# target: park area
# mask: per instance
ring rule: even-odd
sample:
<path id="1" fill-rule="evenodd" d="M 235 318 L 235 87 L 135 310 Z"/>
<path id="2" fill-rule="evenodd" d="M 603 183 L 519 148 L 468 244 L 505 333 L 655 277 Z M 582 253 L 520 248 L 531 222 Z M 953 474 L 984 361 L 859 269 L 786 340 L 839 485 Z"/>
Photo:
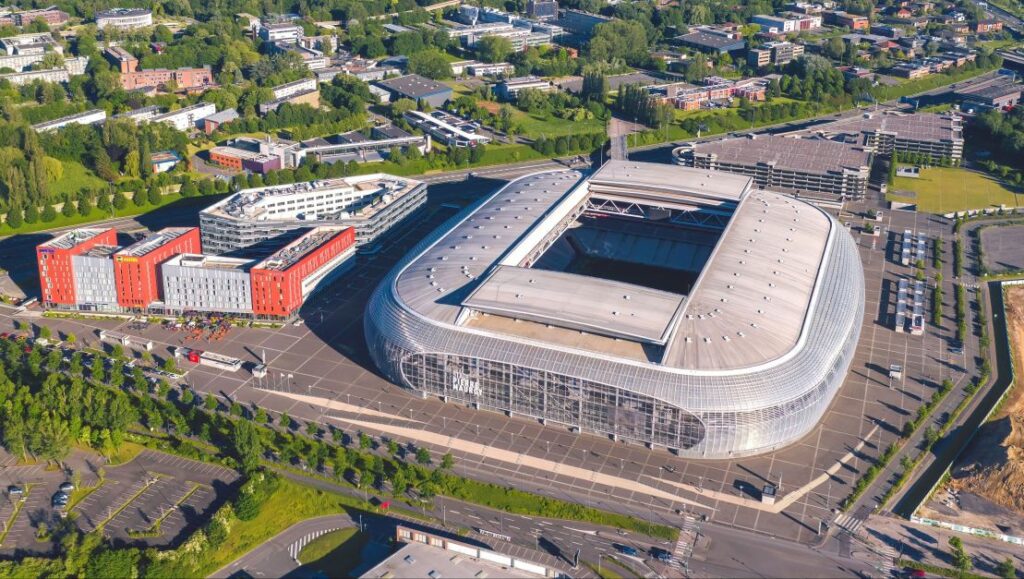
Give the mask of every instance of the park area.
<path id="1" fill-rule="evenodd" d="M 920 178 L 904 177 L 897 177 L 889 189 L 888 200 L 916 205 L 918 211 L 941 214 L 959 211 L 990 209 L 1005 205 L 1009 208 L 1014 208 L 1024 202 L 1024 195 L 1010 190 L 997 180 L 982 173 L 961 168 L 949 167 L 930 167 L 921 169 Z"/>

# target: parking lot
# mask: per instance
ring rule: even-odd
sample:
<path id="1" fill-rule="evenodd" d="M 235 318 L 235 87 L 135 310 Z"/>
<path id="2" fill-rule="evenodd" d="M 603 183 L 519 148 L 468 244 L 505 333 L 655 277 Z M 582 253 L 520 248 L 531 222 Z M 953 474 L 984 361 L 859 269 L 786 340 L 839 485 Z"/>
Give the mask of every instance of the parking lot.
<path id="1" fill-rule="evenodd" d="M 887 216 L 884 236 L 859 236 L 868 299 L 861 338 L 846 382 L 820 425 L 800 442 L 773 453 L 733 461 L 687 461 L 660 449 L 649 449 L 530 420 L 475 410 L 418 396 L 380 378 L 367 355 L 362 322 L 366 301 L 378 282 L 411 247 L 458 210 L 445 204 L 462 205 L 501 183 L 472 181 L 450 185 L 439 196 L 432 185 L 429 207 L 385 241 L 379 254 L 359 257 L 355 268 L 303 307 L 304 326 L 288 325 L 280 329 L 236 328 L 214 343 L 202 338 L 194 346 L 254 363 L 265 356 L 270 374 L 259 381 L 246 371 L 230 372 L 180 362 L 190 370 L 185 381 L 194 388 L 243 404 L 286 413 L 301 424 L 308 420 L 332 424 L 351 434 L 362 431 L 430 447 L 437 456 L 450 449 L 457 456 L 457 471 L 479 479 L 672 524 L 679 524 L 678 510 L 694 512 L 737 527 L 804 542 L 815 540 L 820 526 L 836 518 L 833 511 L 881 449 L 896 440 L 904 423 L 945 378 L 963 381 L 969 352 L 955 359 L 946 348 L 951 330 L 929 325 L 923 336 L 895 333 L 889 322 L 896 295 L 891 285 L 914 271 L 891 260 L 898 233 L 907 228 L 948 236 L 948 224 L 939 219 L 907 212 Z M 96 327 L 116 328 L 155 342 L 154 355 L 165 357 L 171 347 L 185 343 L 183 335 L 155 325 L 130 329 L 124 321 L 46 320 L 45 324 L 95 340 Z M 148 507 L 129 524 L 140 525 L 153 518 L 181 487 L 174 487 L 163 501 L 146 495 Z M 779 509 L 761 506 L 760 489 L 767 483 L 779 487 Z M 904 380 L 890 383 L 887 370 L 894 362 L 904 366 Z M 947 241 L 947 270 L 951 259 Z M 954 315 L 950 302 L 946 317 Z"/>
<path id="2" fill-rule="evenodd" d="M 1024 244 L 1024 225 L 1005 225 L 1007 226 L 985 227 L 980 232 L 985 264 L 989 271 L 996 274 L 1004 272 L 1024 270 L 1024 251 L 1020 251 Z"/>

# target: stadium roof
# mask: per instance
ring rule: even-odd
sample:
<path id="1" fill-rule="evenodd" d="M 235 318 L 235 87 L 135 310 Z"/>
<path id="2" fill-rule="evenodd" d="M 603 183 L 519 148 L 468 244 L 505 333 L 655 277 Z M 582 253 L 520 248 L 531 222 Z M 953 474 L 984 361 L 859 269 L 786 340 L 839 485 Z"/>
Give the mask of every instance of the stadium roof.
<path id="1" fill-rule="evenodd" d="M 817 174 L 836 173 L 838 169 L 850 169 L 858 171 L 870 165 L 870 152 L 859 146 L 823 139 L 804 139 L 767 135 L 759 135 L 755 138 L 745 137 L 698 143 L 693 147 L 696 155 L 716 155 L 719 161 L 747 165 L 772 164 L 778 168 Z"/>
<path id="2" fill-rule="evenodd" d="M 544 323 L 554 323 L 560 327 L 661 344 L 667 339 L 672 320 L 683 302 L 685 296 L 626 283 L 556 271 L 504 266 L 498 266 L 490 276 L 478 286 L 462 305 L 479 311 Z"/>
<path id="3" fill-rule="evenodd" d="M 832 220 L 818 208 L 784 195 L 751 189 L 748 177 L 669 165 L 613 161 L 578 186 L 576 172 L 544 173 L 513 182 L 484 202 L 408 265 L 395 282 L 397 296 L 410 309 L 437 322 L 514 335 L 549 344 L 581 348 L 624 359 L 656 361 L 668 367 L 705 372 L 728 371 L 774 361 L 794 349 L 802 333 L 832 232 Z M 522 267 L 533 250 L 576 213 L 590 195 L 603 197 L 611 190 L 625 196 L 630 187 L 640 198 L 660 191 L 663 200 L 680 199 L 716 206 L 727 201 L 739 204 L 689 296 L 603 279 Z M 641 354 L 640 344 L 664 345 L 660 358 Z M 602 339 L 575 338 L 568 331 L 606 337 Z M 479 318 L 480 313 L 490 315 L 492 322 Z M 499 319 L 522 320 L 519 324 L 503 322 Z"/>

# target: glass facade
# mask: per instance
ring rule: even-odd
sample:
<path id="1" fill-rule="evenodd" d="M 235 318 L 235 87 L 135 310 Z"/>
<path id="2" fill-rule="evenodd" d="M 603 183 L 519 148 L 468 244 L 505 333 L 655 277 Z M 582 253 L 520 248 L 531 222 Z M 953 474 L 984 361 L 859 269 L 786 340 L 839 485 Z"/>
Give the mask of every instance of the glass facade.
<path id="1" fill-rule="evenodd" d="M 856 243 L 835 221 L 799 342 L 787 355 L 749 368 L 715 371 L 701 371 L 652 364 L 431 319 L 402 301 L 395 285 L 399 275 L 448 229 L 444 227 L 423 242 L 384 279 L 371 298 L 364 319 L 365 333 L 374 362 L 390 380 L 427 395 L 442 396 L 450 401 L 536 418 L 630 441 L 668 447 L 685 457 L 717 459 L 760 454 L 792 443 L 811 432 L 827 410 L 843 382 L 859 338 L 864 309 L 864 277 Z"/>

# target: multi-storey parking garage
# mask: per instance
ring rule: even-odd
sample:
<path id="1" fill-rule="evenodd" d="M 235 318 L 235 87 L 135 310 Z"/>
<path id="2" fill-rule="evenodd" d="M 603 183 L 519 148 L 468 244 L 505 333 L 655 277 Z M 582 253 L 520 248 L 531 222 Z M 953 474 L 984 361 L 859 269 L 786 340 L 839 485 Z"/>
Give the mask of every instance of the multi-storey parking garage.
<path id="1" fill-rule="evenodd" d="M 385 279 L 370 300 L 364 327 L 374 361 L 391 380 L 427 395 L 643 443 L 664 446 L 690 457 L 725 458 L 769 451 L 797 440 L 817 424 L 843 381 L 857 341 L 864 307 L 863 274 L 853 238 L 826 213 L 792 197 L 753 188 L 749 177 L 667 165 L 612 161 L 588 179 L 573 171 L 540 173 L 513 181 L 424 240 Z"/>

